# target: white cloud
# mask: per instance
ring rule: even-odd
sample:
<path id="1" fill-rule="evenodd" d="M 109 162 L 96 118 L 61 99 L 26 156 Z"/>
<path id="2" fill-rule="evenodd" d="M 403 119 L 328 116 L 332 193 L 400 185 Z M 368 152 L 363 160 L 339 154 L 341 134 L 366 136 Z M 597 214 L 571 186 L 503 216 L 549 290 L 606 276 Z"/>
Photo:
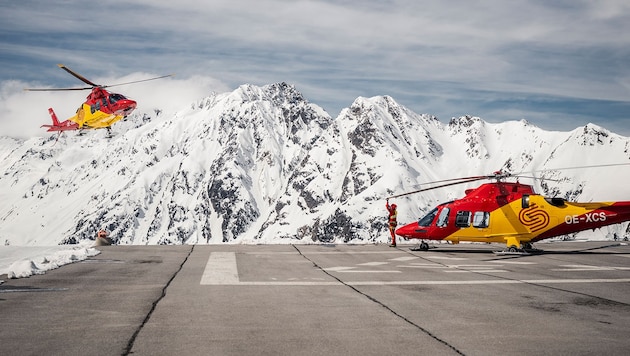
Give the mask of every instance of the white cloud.
<path id="1" fill-rule="evenodd" d="M 548 96 L 562 105 L 560 98 L 625 102 L 629 106 L 630 90 L 624 78 L 630 78 L 630 37 L 622 35 L 630 31 L 630 7 L 626 1 L 577 2 L 503 1 L 419 1 L 401 0 L 352 2 L 348 1 L 226 0 L 205 3 L 196 1 L 135 0 L 91 3 L 50 1 L 36 6 L 25 1 L 0 5 L 0 30 L 8 34 L 0 40 L 0 80 L 40 81 L 56 85 L 73 83 L 73 79 L 53 66 L 60 61 L 81 72 L 114 78 L 133 73 L 179 73 L 178 78 L 212 77 L 220 88 L 233 88 L 245 83 L 260 85 L 283 81 L 295 84 L 309 100 L 324 107 L 334 116 L 358 96 L 389 95 L 405 91 L 408 97 L 435 97 L 434 106 L 402 101 L 416 111 L 431 113 L 441 117 L 448 112 L 472 112 L 483 117 L 485 102 L 497 96 L 510 96 L 525 103 L 532 97 Z M 471 101 L 465 96 L 472 92 L 488 94 Z M 619 117 L 623 113 L 613 112 L 601 115 Z M 467 106 L 452 108 L 454 100 Z M 452 101 L 441 101 L 446 91 Z M 178 90 L 183 96 L 187 88 Z M 503 108 L 508 113 L 515 108 Z"/>

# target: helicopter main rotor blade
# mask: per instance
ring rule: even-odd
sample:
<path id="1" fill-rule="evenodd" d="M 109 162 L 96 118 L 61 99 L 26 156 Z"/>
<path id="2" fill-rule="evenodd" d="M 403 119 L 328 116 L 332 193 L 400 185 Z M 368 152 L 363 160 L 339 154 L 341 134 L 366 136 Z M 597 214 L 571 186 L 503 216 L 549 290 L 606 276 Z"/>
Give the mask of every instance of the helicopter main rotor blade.
<path id="1" fill-rule="evenodd" d="M 92 86 L 93 87 L 98 87 L 99 85 L 94 83 L 77 73 L 73 71 L 64 65 L 62 64 L 58 64 L 59 67 L 75 77 L 80 80 L 87 84 Z"/>
<path id="2" fill-rule="evenodd" d="M 550 171 L 556 171 L 578 169 L 611 167 L 616 166 L 628 166 L 630 163 L 619 163 L 615 164 L 607 164 L 587 166 L 569 167 L 550 169 L 538 170 L 527 172 L 513 173 L 498 171 L 492 174 L 483 176 L 475 176 L 458 178 L 436 181 L 425 183 L 422 185 L 430 185 L 440 183 L 446 183 L 421 189 L 414 191 L 391 196 L 386 199 L 402 197 L 408 195 L 445 187 L 467 183 L 473 182 L 486 179 L 495 179 L 499 180 L 512 177 L 517 178 L 525 178 L 542 179 L 540 178 L 525 176 L 523 174 L 527 173 L 531 174 Z M 554 181 L 556 180 L 544 178 L 544 180 Z"/>
<path id="3" fill-rule="evenodd" d="M 133 81 L 122 83 L 115 84 L 109 85 L 101 86 L 102 88 L 106 88 L 131 84 L 149 81 L 160 79 L 168 77 L 174 76 L 174 74 L 167 74 L 169 75 L 165 75 L 157 77 L 146 79 Z"/>
<path id="4" fill-rule="evenodd" d="M 74 91 L 89 90 L 93 88 L 94 87 L 84 87 L 80 88 L 26 88 L 23 90 L 28 91 Z"/>
<path id="5" fill-rule="evenodd" d="M 447 181 L 455 181 L 448 183 L 439 185 L 425 188 L 410 192 L 400 194 L 388 197 L 386 198 L 389 199 L 397 198 L 401 197 L 422 192 L 441 188 L 456 185 L 474 182 L 479 180 L 488 179 L 488 176 L 480 176 L 476 177 L 472 177 L 446 180 Z M 427 184 L 437 183 L 436 182 L 432 182 Z"/>
<path id="6" fill-rule="evenodd" d="M 515 173 L 514 175 L 518 175 L 526 173 L 537 173 L 553 171 L 571 170 L 580 169 L 597 168 L 601 168 L 619 166 L 626 166 L 630 165 L 630 163 L 615 163 L 611 164 L 605 164 L 597 165 L 583 166 L 567 167 L 548 169 L 536 170 L 528 172 Z"/>
<path id="7" fill-rule="evenodd" d="M 126 85 L 131 84 L 138 83 L 160 79 L 168 77 L 174 76 L 174 74 L 170 74 L 152 78 L 121 83 L 109 85 L 99 85 L 91 81 L 62 64 L 58 64 L 59 67 L 78 79 L 91 86 L 90 87 L 62 88 L 25 88 L 24 91 L 71 91 L 88 90 L 92 89 L 96 87 L 103 88 Z"/>

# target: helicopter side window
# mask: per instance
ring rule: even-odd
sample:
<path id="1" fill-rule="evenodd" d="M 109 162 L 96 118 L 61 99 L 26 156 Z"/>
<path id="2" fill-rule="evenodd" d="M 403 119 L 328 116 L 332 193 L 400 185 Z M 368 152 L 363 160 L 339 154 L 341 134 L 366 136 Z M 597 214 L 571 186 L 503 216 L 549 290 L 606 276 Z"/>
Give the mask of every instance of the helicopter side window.
<path id="1" fill-rule="evenodd" d="M 471 212 L 469 211 L 458 211 L 456 215 L 456 219 L 455 223 L 457 227 L 469 227 L 470 225 L 470 220 Z"/>
<path id="2" fill-rule="evenodd" d="M 475 212 L 473 218 L 473 227 L 478 228 L 487 228 L 489 225 L 489 219 L 490 215 L 489 212 Z"/>
<path id="3" fill-rule="evenodd" d="M 435 208 L 428 213 L 428 214 L 418 221 L 418 225 L 421 226 L 426 227 L 430 226 L 434 219 L 437 213 L 438 208 Z"/>
<path id="4" fill-rule="evenodd" d="M 436 225 L 439 227 L 446 227 L 448 224 L 448 218 L 450 210 L 448 207 L 444 207 L 446 208 L 443 208 L 439 215 Z"/>
<path id="5" fill-rule="evenodd" d="M 553 197 L 555 198 L 545 198 L 545 200 L 553 206 L 559 207 L 565 205 L 565 201 L 563 198 L 559 198 Z"/>

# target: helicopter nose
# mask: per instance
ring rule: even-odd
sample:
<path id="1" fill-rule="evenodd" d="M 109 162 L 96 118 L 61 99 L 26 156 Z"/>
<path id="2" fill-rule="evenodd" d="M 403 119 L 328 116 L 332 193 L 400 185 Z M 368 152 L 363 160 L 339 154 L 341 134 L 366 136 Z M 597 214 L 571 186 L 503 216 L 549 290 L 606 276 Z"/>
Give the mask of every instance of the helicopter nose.
<path id="1" fill-rule="evenodd" d="M 400 236 L 406 238 L 425 238 L 427 234 L 426 228 L 420 227 L 416 221 L 412 223 L 408 224 L 401 227 L 396 230 L 395 233 Z"/>
<path id="2" fill-rule="evenodd" d="M 136 101 L 128 99 L 124 99 L 126 100 L 121 100 L 117 102 L 118 108 L 118 110 L 116 110 L 116 114 L 126 116 L 130 114 L 135 109 L 137 105 Z"/>

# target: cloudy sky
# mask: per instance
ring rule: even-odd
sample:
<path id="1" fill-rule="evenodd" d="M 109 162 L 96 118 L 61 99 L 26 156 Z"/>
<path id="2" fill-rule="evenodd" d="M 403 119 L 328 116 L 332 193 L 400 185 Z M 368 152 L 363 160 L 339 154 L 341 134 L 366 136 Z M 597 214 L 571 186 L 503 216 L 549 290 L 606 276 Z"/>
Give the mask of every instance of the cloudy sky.
<path id="1" fill-rule="evenodd" d="M 70 117 L 88 93 L 45 93 L 23 92 L 24 87 L 82 86 L 81 82 L 55 66 L 60 62 L 101 85 L 174 73 L 173 78 L 115 89 L 139 101 L 139 108 L 166 104 L 175 109 L 215 92 L 228 92 L 245 83 L 263 85 L 282 81 L 295 85 L 310 102 L 320 105 L 334 118 L 359 96 L 389 95 L 415 112 L 433 114 L 445 123 L 455 116 L 474 115 L 491 122 L 525 119 L 546 130 L 569 131 L 590 122 L 630 137 L 630 3 L 626 0 L 581 1 L 577 0 L 470 1 L 448 0 L 338 0 L 220 0 L 206 1 L 188 0 L 62 1 L 0 0 L 0 135 L 41 135 L 40 124 L 48 120 L 47 107 L 53 106 L 60 117 Z"/>

